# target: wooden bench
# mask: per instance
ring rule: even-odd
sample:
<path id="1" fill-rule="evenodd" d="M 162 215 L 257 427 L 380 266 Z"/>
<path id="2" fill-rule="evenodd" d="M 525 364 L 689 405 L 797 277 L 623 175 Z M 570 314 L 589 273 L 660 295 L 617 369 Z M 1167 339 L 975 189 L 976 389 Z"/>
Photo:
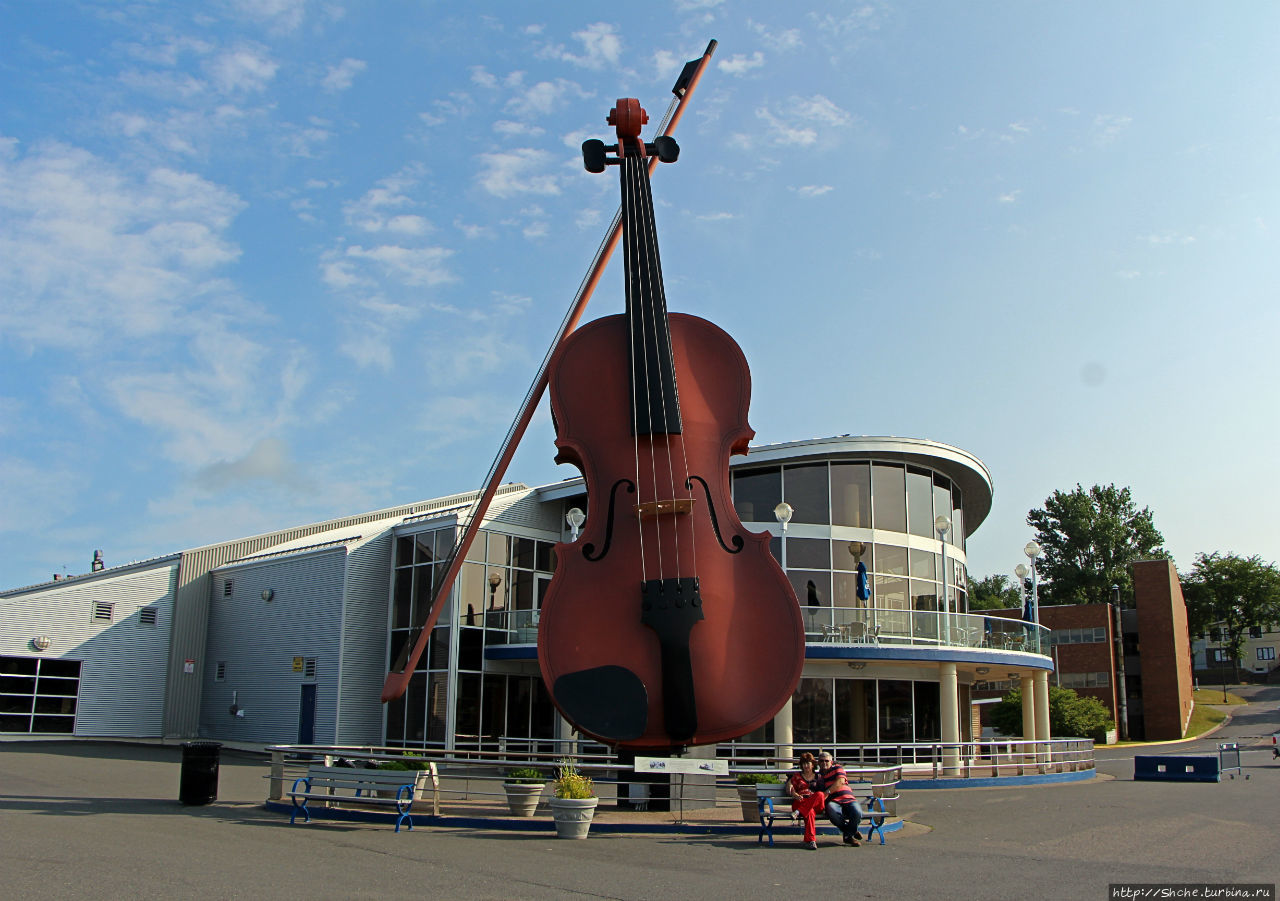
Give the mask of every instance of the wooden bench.
<path id="1" fill-rule="evenodd" d="M 407 824 L 409 830 L 413 830 L 413 821 L 410 815 L 420 774 L 427 774 L 438 785 L 434 763 L 425 771 L 385 770 L 327 766 L 316 764 L 309 767 L 306 775 L 295 780 L 289 794 L 293 808 L 289 823 L 294 824 L 299 811 L 303 814 L 305 823 L 311 821 L 309 801 L 323 801 L 327 805 L 349 807 L 392 807 L 398 813 L 394 832 L 399 832 L 402 824 Z"/>
<path id="2" fill-rule="evenodd" d="M 783 795 L 778 797 L 762 796 L 758 799 L 758 806 L 760 825 L 757 842 L 762 843 L 767 834 L 770 846 L 774 845 L 773 828 L 775 822 L 780 820 L 784 823 L 803 826 L 800 815 L 792 809 L 790 797 Z M 882 846 L 886 843 L 883 827 L 890 818 L 882 797 L 871 795 L 860 800 L 864 813 L 859 825 L 859 829 L 866 828 L 866 840 L 870 841 L 873 834 L 878 835 Z M 819 824 L 826 820 L 825 810 L 817 814 Z"/>

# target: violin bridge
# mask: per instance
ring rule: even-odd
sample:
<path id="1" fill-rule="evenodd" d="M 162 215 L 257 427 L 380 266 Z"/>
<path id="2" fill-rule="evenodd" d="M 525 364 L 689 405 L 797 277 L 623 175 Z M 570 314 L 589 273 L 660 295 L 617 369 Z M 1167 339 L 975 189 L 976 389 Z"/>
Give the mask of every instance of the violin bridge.
<path id="1" fill-rule="evenodd" d="M 642 503 L 635 505 L 635 511 L 638 518 L 643 519 L 655 518 L 662 515 L 671 514 L 687 514 L 692 512 L 696 498 L 677 498 L 668 500 L 662 500 Z"/>

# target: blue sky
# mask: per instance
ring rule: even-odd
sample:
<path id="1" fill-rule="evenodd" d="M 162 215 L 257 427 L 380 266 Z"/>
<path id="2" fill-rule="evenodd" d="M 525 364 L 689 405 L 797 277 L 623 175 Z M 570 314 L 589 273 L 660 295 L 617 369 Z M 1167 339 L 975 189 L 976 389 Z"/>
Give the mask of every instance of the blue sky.
<path id="1" fill-rule="evenodd" d="M 657 121 L 678 68 L 716 37 L 721 46 L 678 132 L 683 157 L 654 180 L 669 306 L 716 320 L 744 346 L 755 380 L 752 420 L 761 443 L 849 433 L 925 437 L 960 446 L 984 460 L 995 477 L 995 506 L 968 548 L 972 574 L 1009 573 L 1030 536 L 1024 517 L 1054 490 L 1115 481 L 1148 505 L 1183 571 L 1201 550 L 1277 555 L 1276 415 L 1280 181 L 1279 8 L 1275 4 L 779 3 L 693 0 L 638 5 L 237 0 L 193 2 L 0 2 L 0 587 L 86 571 L 95 547 L 113 565 L 229 538 L 478 487 L 617 204 L 616 179 L 582 171 L 579 142 L 609 135 L 604 118 L 617 97 L 637 96 Z M 521 447 L 509 477 L 535 485 L 576 474 L 554 465 L 551 422 L 543 411 Z M 587 317 L 621 309 L 621 276 L 612 265 Z"/>

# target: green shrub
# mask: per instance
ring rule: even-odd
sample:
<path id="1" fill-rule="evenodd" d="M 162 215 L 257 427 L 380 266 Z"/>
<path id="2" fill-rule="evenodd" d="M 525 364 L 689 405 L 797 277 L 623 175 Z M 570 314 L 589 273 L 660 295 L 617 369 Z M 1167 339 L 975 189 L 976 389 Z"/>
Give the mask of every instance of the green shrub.
<path id="1" fill-rule="evenodd" d="M 521 784 L 536 784 L 548 781 L 539 769 L 528 767 L 510 769 L 505 779 L 505 782 Z"/>
<path id="2" fill-rule="evenodd" d="M 740 785 L 771 784 L 778 784 L 782 781 L 779 775 L 774 773 L 738 773 L 736 782 Z"/>
<path id="3" fill-rule="evenodd" d="M 405 751 L 402 759 L 380 761 L 377 768 L 382 770 L 403 771 L 416 771 L 428 769 L 431 763 L 415 752 Z"/>
<path id="4" fill-rule="evenodd" d="M 573 764 L 566 762 L 560 768 L 554 783 L 555 797 L 562 799 L 585 799 L 595 797 L 594 786 L 591 778 L 579 773 Z"/>
<path id="5" fill-rule="evenodd" d="M 1098 699 L 1090 697 L 1080 697 L 1075 691 L 1051 686 L 1049 690 L 1050 732 L 1053 737 L 1088 737 L 1100 744 L 1105 741 L 1106 732 L 1115 727 L 1109 711 Z M 991 723 L 998 732 L 1007 736 L 1021 735 L 1022 729 L 1022 695 L 1020 689 L 1012 689 L 991 711 Z"/>

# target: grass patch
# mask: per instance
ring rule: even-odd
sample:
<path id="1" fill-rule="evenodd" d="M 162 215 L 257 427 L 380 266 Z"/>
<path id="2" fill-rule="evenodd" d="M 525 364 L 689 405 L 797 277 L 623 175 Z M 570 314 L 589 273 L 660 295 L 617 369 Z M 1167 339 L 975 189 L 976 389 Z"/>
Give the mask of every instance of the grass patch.
<path id="1" fill-rule="evenodd" d="M 1242 705 L 1247 703 L 1246 699 L 1227 691 L 1225 702 L 1223 692 L 1220 688 L 1201 688 L 1193 691 L 1193 699 L 1197 705 L 1205 704 L 1222 705 Z"/>
<path id="2" fill-rule="evenodd" d="M 1192 713 L 1186 732 L 1186 738 L 1198 737 L 1221 723 L 1228 717 L 1226 713 L 1213 707 L 1202 705 L 1198 702 Z M 1221 698 L 1221 692 L 1217 697 Z"/>

